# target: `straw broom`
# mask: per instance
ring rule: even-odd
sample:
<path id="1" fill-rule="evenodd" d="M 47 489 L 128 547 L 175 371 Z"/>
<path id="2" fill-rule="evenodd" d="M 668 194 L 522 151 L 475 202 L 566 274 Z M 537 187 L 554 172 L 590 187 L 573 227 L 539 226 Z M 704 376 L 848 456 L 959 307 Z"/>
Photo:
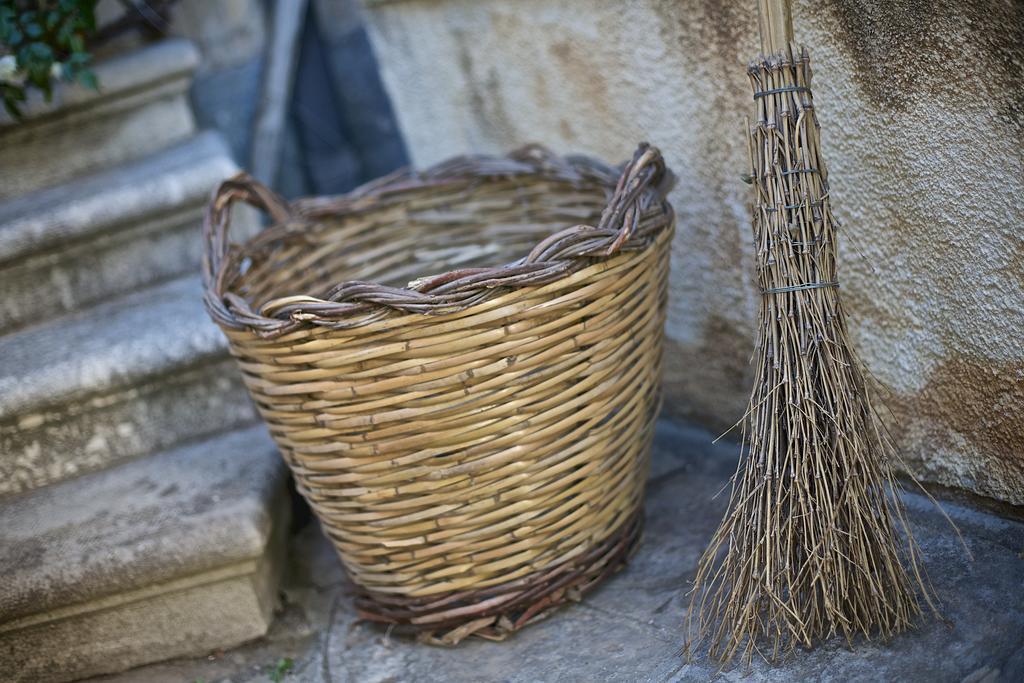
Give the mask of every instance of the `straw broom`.
<path id="1" fill-rule="evenodd" d="M 918 594 L 933 605 L 920 573 L 917 548 L 907 527 L 892 470 L 896 450 L 870 404 L 864 373 L 849 340 L 836 277 L 836 222 L 831 211 L 826 168 L 821 157 L 818 126 L 812 102 L 808 53 L 792 48 L 792 21 L 787 0 L 759 0 L 762 55 L 748 67 L 758 117 L 748 136 L 754 195 L 753 224 L 760 300 L 754 388 L 743 424 L 743 456 L 733 479 L 729 510 L 700 561 L 691 597 L 688 652 L 707 645 L 711 657 L 726 662 L 741 653 L 748 664 L 755 652 L 768 660 L 839 634 L 851 642 L 858 634 L 887 638 L 910 627 L 920 612 Z"/>

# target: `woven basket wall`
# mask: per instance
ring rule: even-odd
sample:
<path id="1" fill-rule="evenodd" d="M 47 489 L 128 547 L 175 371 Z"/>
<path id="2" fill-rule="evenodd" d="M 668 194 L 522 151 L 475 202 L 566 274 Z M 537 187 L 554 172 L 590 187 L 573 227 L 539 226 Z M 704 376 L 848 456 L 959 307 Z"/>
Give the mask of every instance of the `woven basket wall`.
<path id="1" fill-rule="evenodd" d="M 527 147 L 506 158 L 462 157 L 420 173 L 402 172 L 343 196 L 286 202 L 244 174 L 223 183 L 212 199 L 205 224 L 204 295 L 209 314 L 223 329 L 259 410 L 359 592 L 357 605 L 362 617 L 416 631 L 427 641 L 453 644 L 470 634 L 498 639 L 581 594 L 621 566 L 638 540 L 649 448 L 659 400 L 660 359 L 673 214 L 665 198 L 669 175 L 657 150 L 643 145 L 623 171 L 583 157 L 559 158 L 539 147 Z M 274 224 L 242 246 L 227 242 L 231 204 L 241 200 L 268 212 Z"/>

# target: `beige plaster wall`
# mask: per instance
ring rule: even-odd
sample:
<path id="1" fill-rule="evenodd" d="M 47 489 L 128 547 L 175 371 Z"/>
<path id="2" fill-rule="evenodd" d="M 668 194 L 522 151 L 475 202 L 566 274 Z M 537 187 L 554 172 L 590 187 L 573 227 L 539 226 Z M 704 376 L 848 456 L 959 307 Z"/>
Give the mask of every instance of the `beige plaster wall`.
<path id="1" fill-rule="evenodd" d="M 896 418 L 895 433 L 912 470 L 925 479 L 1024 505 L 1024 21 L 1024 4 L 1010 0 L 967 2 L 908 0 L 797 0 L 793 9 L 798 38 L 811 48 L 816 67 L 815 91 L 838 217 L 843 223 L 840 275 L 855 343 L 879 383 Z M 540 141 L 562 151 L 584 151 L 615 161 L 626 159 L 639 139 L 659 144 L 679 179 L 672 198 L 679 214 L 674 248 L 666 378 L 668 411 L 723 429 L 741 417 L 748 393 L 757 299 L 751 276 L 751 250 L 743 118 L 752 105 L 744 65 L 757 52 L 756 3 L 701 0 L 402 0 L 369 3 L 368 12 L 377 55 L 415 164 L 426 165 L 463 151 L 501 151 L 528 141 Z"/>

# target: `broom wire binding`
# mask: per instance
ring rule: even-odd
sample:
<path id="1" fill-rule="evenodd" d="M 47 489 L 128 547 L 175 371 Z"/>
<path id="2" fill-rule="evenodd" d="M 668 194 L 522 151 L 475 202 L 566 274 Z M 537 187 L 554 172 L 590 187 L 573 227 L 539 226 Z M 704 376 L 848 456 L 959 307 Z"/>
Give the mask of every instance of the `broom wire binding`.
<path id="1" fill-rule="evenodd" d="M 893 465 L 900 460 L 894 442 L 872 407 L 867 377 L 849 339 L 836 276 L 836 228 L 830 205 L 827 170 L 820 153 L 820 133 L 812 102 L 810 61 L 807 51 L 790 47 L 751 63 L 748 70 L 757 110 L 757 124 L 748 127 L 748 147 L 755 198 L 753 223 L 758 282 L 761 292 L 754 386 L 746 413 L 741 417 L 743 453 L 733 478 L 727 513 L 699 562 L 691 594 L 685 650 L 689 657 L 706 644 L 709 655 L 725 664 L 739 655 L 748 666 L 755 655 L 771 661 L 839 634 L 851 644 L 856 636 L 888 638 L 913 626 L 921 611 L 919 596 L 939 616 L 901 501 Z M 768 39 L 765 47 L 781 45 Z"/>

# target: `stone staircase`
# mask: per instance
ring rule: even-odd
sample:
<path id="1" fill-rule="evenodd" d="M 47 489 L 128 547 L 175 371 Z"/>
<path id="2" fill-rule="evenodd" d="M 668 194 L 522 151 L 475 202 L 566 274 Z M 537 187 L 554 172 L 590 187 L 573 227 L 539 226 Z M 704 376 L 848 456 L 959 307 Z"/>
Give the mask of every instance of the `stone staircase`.
<path id="1" fill-rule="evenodd" d="M 52 103 L 30 103 L 24 123 L 0 119 L 0 528 L 0 679 L 20 681 L 61 681 L 120 670 L 158 660 L 230 647 L 265 633 L 276 601 L 278 573 L 289 511 L 285 471 L 250 402 L 221 335 L 203 312 L 198 274 L 201 211 L 215 183 L 236 169 L 219 135 L 196 132 L 187 91 L 199 57 L 188 41 L 166 40 L 117 57 L 96 67 L 103 91 L 98 94 L 72 87 L 60 90 Z"/>

